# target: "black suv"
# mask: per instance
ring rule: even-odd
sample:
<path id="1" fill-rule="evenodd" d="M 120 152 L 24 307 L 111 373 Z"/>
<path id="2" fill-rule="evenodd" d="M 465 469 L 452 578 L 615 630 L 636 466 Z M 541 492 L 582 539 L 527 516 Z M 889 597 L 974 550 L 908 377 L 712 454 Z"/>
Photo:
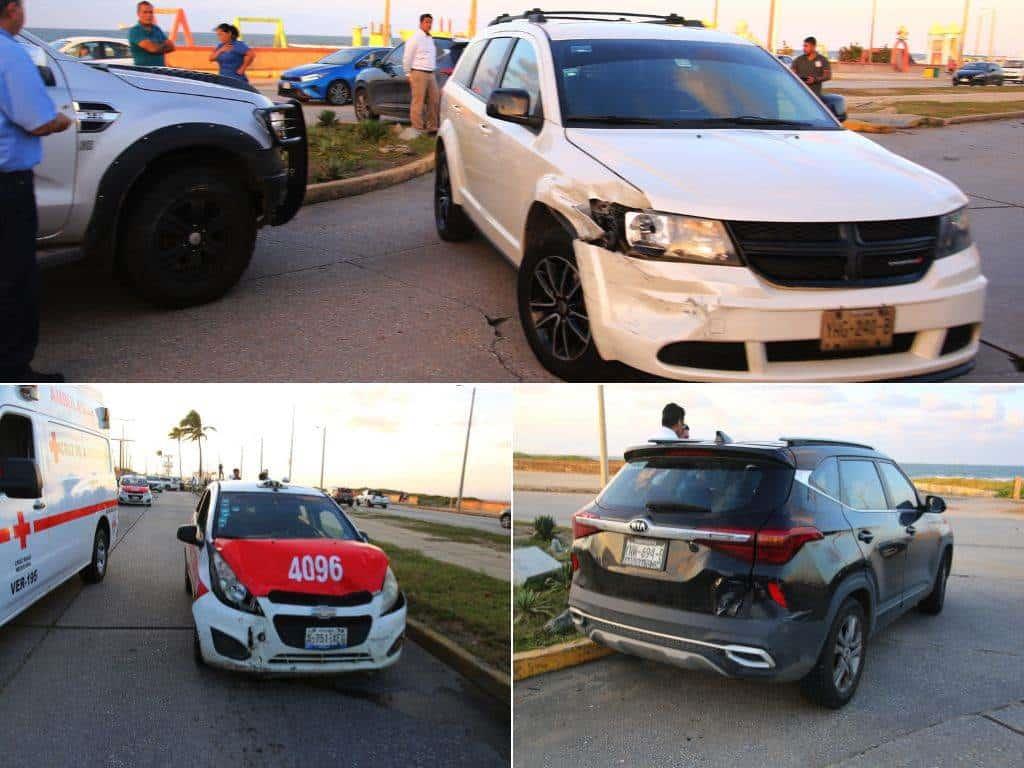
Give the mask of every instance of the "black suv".
<path id="1" fill-rule="evenodd" d="M 360 71 L 355 80 L 353 102 L 355 115 L 358 120 L 377 120 L 381 115 L 408 120 L 411 97 L 409 80 L 403 65 L 404 41 L 385 55 L 376 66 L 368 66 Z M 468 42 L 435 37 L 434 41 L 437 50 L 436 75 L 439 90 L 444 87 Z"/>
<path id="2" fill-rule="evenodd" d="M 625 465 L 596 500 L 573 516 L 572 583 L 568 605 L 576 628 L 595 641 L 623 652 L 688 668 L 712 670 L 726 676 L 798 681 L 807 697 L 836 709 L 851 700 L 863 672 L 868 636 L 914 607 L 933 615 L 941 611 L 953 553 L 953 538 L 941 497 L 919 498 L 915 487 L 894 461 L 866 445 L 818 439 L 784 438 L 774 442 L 736 443 L 720 432 L 715 441 L 660 441 L 625 452 Z"/>
<path id="3" fill-rule="evenodd" d="M 966 63 L 955 72 L 952 77 L 953 86 L 964 84 L 969 85 L 982 85 L 991 84 L 1000 86 L 1004 83 L 1005 75 L 1000 65 L 993 62 L 976 61 Z"/>

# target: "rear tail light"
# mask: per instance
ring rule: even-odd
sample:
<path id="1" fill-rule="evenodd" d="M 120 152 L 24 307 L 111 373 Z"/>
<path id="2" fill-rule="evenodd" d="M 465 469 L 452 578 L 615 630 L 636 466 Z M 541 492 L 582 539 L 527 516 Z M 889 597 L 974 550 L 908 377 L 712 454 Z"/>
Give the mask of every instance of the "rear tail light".
<path id="1" fill-rule="evenodd" d="M 584 511 L 579 511 L 572 516 L 572 531 L 574 539 L 583 538 L 600 531 L 600 529 L 587 524 L 585 520 L 593 520 L 600 519 L 599 516 L 593 513 Z"/>
<path id="2" fill-rule="evenodd" d="M 580 566 L 578 558 L 576 554 L 572 553 L 570 557 L 572 571 L 574 572 L 578 571 Z"/>
<path id="3" fill-rule="evenodd" d="M 708 539 L 693 539 L 712 549 L 751 563 L 755 562 L 768 565 L 780 565 L 789 562 L 806 542 L 823 539 L 823 535 L 818 529 L 811 527 L 798 527 L 789 529 L 768 529 L 757 531 L 743 531 L 732 529 L 717 529 L 725 532 L 750 534 L 751 538 L 745 542 L 726 542 Z"/>
<path id="4" fill-rule="evenodd" d="M 772 600 L 777 604 L 784 609 L 788 609 L 788 607 L 785 596 L 779 583 L 775 581 L 770 581 L 767 585 L 767 591 Z"/>

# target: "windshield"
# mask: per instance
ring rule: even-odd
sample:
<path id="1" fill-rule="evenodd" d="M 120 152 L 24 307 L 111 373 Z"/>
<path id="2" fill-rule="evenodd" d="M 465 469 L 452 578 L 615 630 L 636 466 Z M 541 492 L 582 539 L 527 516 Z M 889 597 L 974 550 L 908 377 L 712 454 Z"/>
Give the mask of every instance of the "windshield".
<path id="1" fill-rule="evenodd" d="M 985 69 L 986 65 L 980 62 L 972 62 L 964 65 L 962 68 L 966 70 Z"/>
<path id="2" fill-rule="evenodd" d="M 826 108 L 776 58 L 754 45 L 677 40 L 636 40 L 569 40 L 552 42 L 563 120 L 565 126 L 666 127 L 728 127 L 840 129 Z"/>
<path id="3" fill-rule="evenodd" d="M 331 54 L 321 59 L 318 63 L 331 64 L 346 64 L 365 53 L 365 51 L 348 49 L 344 49 Z"/>
<path id="4" fill-rule="evenodd" d="M 681 513 L 718 517 L 739 511 L 765 513 L 782 503 L 787 495 L 793 471 L 779 464 L 755 461 L 743 458 L 660 457 L 630 462 L 624 466 L 596 501 L 600 507 L 630 515 L 649 513 L 655 515 Z"/>
<path id="5" fill-rule="evenodd" d="M 213 530 L 214 538 L 251 539 L 317 539 L 362 540 L 357 531 L 331 500 L 324 496 L 269 492 L 223 492 L 218 499 Z"/>

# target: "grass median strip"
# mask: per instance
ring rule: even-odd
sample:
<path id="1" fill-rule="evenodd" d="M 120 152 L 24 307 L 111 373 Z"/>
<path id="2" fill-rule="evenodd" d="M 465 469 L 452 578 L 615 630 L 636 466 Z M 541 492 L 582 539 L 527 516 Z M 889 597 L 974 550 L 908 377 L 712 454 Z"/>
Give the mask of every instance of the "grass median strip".
<path id="1" fill-rule="evenodd" d="M 423 135 L 407 141 L 399 139 L 389 124 L 376 121 L 366 121 L 356 124 L 328 120 L 309 126 L 308 135 L 309 181 L 315 183 L 343 179 L 396 167 L 428 154 L 434 150 L 434 137 Z"/>
<path id="2" fill-rule="evenodd" d="M 398 547 L 383 541 L 373 541 L 388 554 L 393 569 L 408 600 L 410 616 L 439 632 L 500 671 L 510 675 L 509 642 L 509 586 L 507 582 L 425 556 L 419 551 Z"/>
<path id="3" fill-rule="evenodd" d="M 913 100 L 894 102 L 890 105 L 896 109 L 896 113 L 945 118 L 969 115 L 996 114 L 1007 112 L 1024 111 L 1024 98 L 1020 99 L 997 101 L 943 101 Z"/>
<path id="4" fill-rule="evenodd" d="M 414 531 L 421 532 L 439 539 L 484 546 L 496 551 L 507 552 L 509 548 L 509 540 L 507 535 L 495 532 L 491 532 L 470 528 L 384 514 L 362 513 L 353 511 L 353 516 L 357 518 L 379 520 L 388 524 Z"/>

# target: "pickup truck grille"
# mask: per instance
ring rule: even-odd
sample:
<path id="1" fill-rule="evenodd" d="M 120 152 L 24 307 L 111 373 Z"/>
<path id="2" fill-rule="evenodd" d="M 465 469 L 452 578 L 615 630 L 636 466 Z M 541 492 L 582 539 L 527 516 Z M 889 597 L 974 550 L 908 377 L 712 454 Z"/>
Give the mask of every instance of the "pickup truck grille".
<path id="1" fill-rule="evenodd" d="M 869 287 L 915 282 L 926 273 L 934 257 L 939 225 L 939 217 L 849 223 L 728 222 L 728 226 L 742 257 L 751 268 L 774 284 L 798 287 Z"/>

